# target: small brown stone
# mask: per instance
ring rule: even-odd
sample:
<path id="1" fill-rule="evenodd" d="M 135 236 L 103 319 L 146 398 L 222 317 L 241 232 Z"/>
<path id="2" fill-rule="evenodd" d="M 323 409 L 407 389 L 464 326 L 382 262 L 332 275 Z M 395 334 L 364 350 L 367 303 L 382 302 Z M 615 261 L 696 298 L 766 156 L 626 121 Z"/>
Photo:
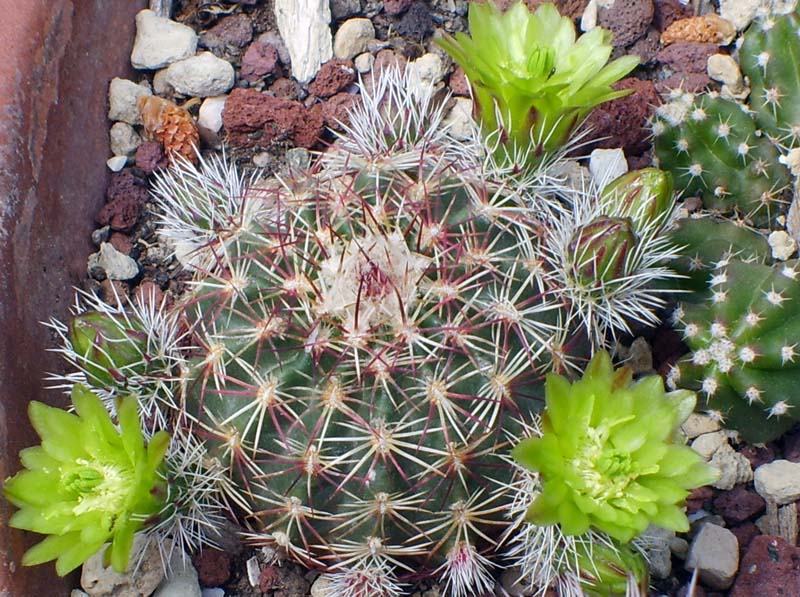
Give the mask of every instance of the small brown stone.
<path id="1" fill-rule="evenodd" d="M 766 504 L 763 498 L 756 493 L 741 486 L 736 486 L 732 490 L 722 492 L 714 499 L 713 504 L 716 512 L 722 515 L 725 520 L 728 524 L 735 524 L 743 522 L 751 518 L 755 515 L 764 510 Z"/>
<path id="2" fill-rule="evenodd" d="M 96 217 L 96 221 L 102 225 L 108 225 L 114 230 L 121 231 L 128 230 L 136 224 L 142 212 L 143 206 L 142 202 L 128 196 L 124 196 L 114 200 L 104 205 Z"/>
<path id="3" fill-rule="evenodd" d="M 193 563 L 197 571 L 199 580 L 201 585 L 207 587 L 219 587 L 225 584 L 229 579 L 232 560 L 230 554 L 216 549 L 206 548 L 193 557 Z M 153 292 L 157 291 L 163 298 L 163 293 L 156 285 L 151 283 L 154 288 Z"/>
<path id="4" fill-rule="evenodd" d="M 341 91 L 354 82 L 356 74 L 354 63 L 350 60 L 333 59 L 323 64 L 319 72 L 308 88 L 309 92 L 321 98 L 327 98 L 332 96 Z"/>
<path id="5" fill-rule="evenodd" d="M 274 73 L 278 64 L 278 51 L 273 45 L 257 40 L 248 46 L 241 61 L 240 72 L 241 77 L 250 82 L 255 82 L 266 76 Z"/>
<path id="6" fill-rule="evenodd" d="M 341 124 L 348 124 L 349 120 L 348 112 L 355 102 L 360 100 L 359 96 L 343 92 L 335 95 L 322 104 L 322 113 L 326 127 L 336 130 L 341 130 Z"/>
<path id="7" fill-rule="evenodd" d="M 161 143 L 154 141 L 145 141 L 138 147 L 135 157 L 135 165 L 147 174 L 151 174 L 157 170 L 167 167 L 168 161 L 162 147 Z"/>
<path id="8" fill-rule="evenodd" d="M 694 488 L 686 499 L 687 511 L 690 514 L 702 509 L 707 501 L 713 497 L 713 491 L 711 487 L 703 486 L 704 487 Z"/>
<path id="9" fill-rule="evenodd" d="M 790 545 L 781 537 L 765 535 L 760 535 L 752 539 L 740 564 L 739 572 L 729 593 L 730 597 L 794 597 L 800 595 L 800 549 Z"/>
<path id="10" fill-rule="evenodd" d="M 449 79 L 448 84 L 452 93 L 457 96 L 470 96 L 470 88 L 468 80 L 464 71 L 459 65 L 454 70 Z"/>

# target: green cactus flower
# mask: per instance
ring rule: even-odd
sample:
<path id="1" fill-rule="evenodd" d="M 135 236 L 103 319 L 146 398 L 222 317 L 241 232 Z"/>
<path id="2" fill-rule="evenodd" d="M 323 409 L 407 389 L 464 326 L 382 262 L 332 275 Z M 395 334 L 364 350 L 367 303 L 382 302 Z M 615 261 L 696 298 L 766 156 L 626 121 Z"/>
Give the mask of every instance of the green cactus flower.
<path id="1" fill-rule="evenodd" d="M 548 375 L 546 383 L 546 409 L 543 415 L 541 436 L 522 441 L 512 452 L 519 463 L 539 473 L 543 489 L 528 511 L 529 521 L 542 525 L 559 524 L 566 534 L 583 534 L 593 527 L 622 542 L 628 542 L 651 523 L 674 531 L 688 531 L 688 521 L 680 505 L 691 489 L 715 481 L 718 473 L 690 448 L 676 443 L 676 430 L 694 407 L 695 395 L 687 391 L 665 393 L 661 377 L 651 376 L 632 383 L 629 368 L 614 370 L 608 353 L 599 351 L 591 361 L 582 379 L 574 383 L 554 374 Z"/>
<path id="2" fill-rule="evenodd" d="M 544 4 L 532 14 L 521 0 L 504 13 L 490 0 L 485 3 L 472 3 L 468 12 L 471 37 L 459 32 L 455 37 L 446 36 L 438 42 L 464 70 L 472 85 L 478 117 L 487 135 L 499 131 L 501 140 L 511 142 L 512 148 L 524 148 L 533 144 L 534 155 L 559 149 L 567 142 L 572 132 L 592 108 L 602 103 L 629 94 L 630 90 L 615 91 L 611 85 L 629 73 L 640 62 L 637 56 L 626 56 L 607 64 L 612 51 L 610 31 L 597 27 L 577 38 L 574 25 L 568 17 L 562 17 L 553 4 Z"/>
<path id="3" fill-rule="evenodd" d="M 4 487 L 5 498 L 20 509 L 10 519 L 10 526 L 49 535 L 44 540 L 27 551 L 23 557 L 23 565 L 36 565 L 55 559 L 58 575 L 65 575 L 80 565 L 110 541 L 110 563 L 117 572 L 124 572 L 127 566 L 135 533 L 142 528 L 146 520 L 161 511 L 165 494 L 160 468 L 170 440 L 166 432 L 157 432 L 146 446 L 139 424 L 136 398 L 123 399 L 118 406 L 119 431 L 113 424 L 99 397 L 84 387 L 76 384 L 71 395 L 77 415 L 33 401 L 29 406 L 29 418 L 42 440 L 41 445 L 21 450 L 20 457 L 25 469 L 6 481 Z"/>

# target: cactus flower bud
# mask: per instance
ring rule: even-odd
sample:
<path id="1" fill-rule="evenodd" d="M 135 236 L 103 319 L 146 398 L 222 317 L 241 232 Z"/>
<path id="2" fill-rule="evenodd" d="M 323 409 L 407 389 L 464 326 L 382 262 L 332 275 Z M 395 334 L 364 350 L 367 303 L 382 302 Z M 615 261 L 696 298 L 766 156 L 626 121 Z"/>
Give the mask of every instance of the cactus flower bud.
<path id="1" fill-rule="evenodd" d="M 647 565 L 642 555 L 632 547 L 622 544 L 605 545 L 597 541 L 590 544 L 578 543 L 577 566 L 580 571 L 581 584 L 585 594 L 591 596 L 630 595 L 629 587 L 632 585 L 640 589 L 640 594 L 644 595 L 648 594 L 649 577 Z"/>
<path id="2" fill-rule="evenodd" d="M 19 454 L 25 469 L 6 481 L 4 487 L 5 498 L 20 509 L 10 519 L 9 526 L 48 535 L 44 540 L 27 551 L 23 557 L 22 565 L 35 565 L 56 559 L 56 571 L 63 576 L 80 565 L 110 541 L 110 563 L 118 573 L 126 570 L 135 533 L 143 527 L 145 520 L 159 514 L 167 497 L 160 468 L 171 437 L 165 432 L 156 433 L 146 446 L 139 424 L 137 400 L 132 397 L 121 400 L 118 409 L 119 431 L 113 424 L 99 397 L 83 386 L 75 385 L 72 395 L 76 415 L 35 401 L 29 404 L 29 418 L 42 440 L 41 445 L 25 449 Z"/>
<path id="3" fill-rule="evenodd" d="M 587 224 L 580 227 L 574 234 L 568 246 L 569 253 L 572 257 L 573 276 L 585 286 L 594 287 L 622 277 L 625 271 L 628 256 L 635 246 L 637 238 L 629 219 L 602 216 Z"/>
<path id="4" fill-rule="evenodd" d="M 88 383 L 99 388 L 106 388 L 124 381 L 128 374 L 142 364 L 146 338 L 139 330 L 130 330 L 124 317 L 97 312 L 87 312 L 74 317 L 69 326 L 69 339 L 77 358 L 78 363 L 85 372 Z"/>
<path id="5" fill-rule="evenodd" d="M 665 393 L 662 380 L 657 374 L 631 383 L 632 376 L 628 367 L 614 370 L 609 355 L 602 351 L 594 356 L 581 380 L 573 383 L 555 374 L 548 375 L 546 382 L 546 407 L 543 415 L 541 436 L 523 440 L 513 451 L 513 457 L 522 465 L 539 473 L 542 489 L 528 510 L 528 520 L 539 525 L 559 524 L 566 535 L 581 535 L 593 527 L 622 542 L 627 542 L 642 532 L 651 523 L 667 529 L 684 532 L 690 527 L 681 505 L 691 489 L 713 482 L 718 478 L 718 471 L 704 462 L 701 456 L 687 446 L 676 443 L 676 431 L 693 405 L 694 395 L 687 391 Z"/>
<path id="6" fill-rule="evenodd" d="M 674 206 L 672 175 L 656 168 L 646 168 L 627 173 L 610 182 L 603 190 L 600 197 L 600 201 L 606 208 L 606 212 L 628 218 L 632 221 L 634 230 L 638 233 L 653 225 L 660 227 L 668 218 Z"/>

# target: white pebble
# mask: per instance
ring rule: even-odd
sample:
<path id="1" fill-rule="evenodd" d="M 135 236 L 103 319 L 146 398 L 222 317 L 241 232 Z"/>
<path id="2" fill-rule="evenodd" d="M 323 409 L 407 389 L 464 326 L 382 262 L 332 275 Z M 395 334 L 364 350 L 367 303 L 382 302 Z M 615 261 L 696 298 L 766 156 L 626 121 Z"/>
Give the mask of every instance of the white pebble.
<path id="1" fill-rule="evenodd" d="M 610 182 L 628 172 L 628 166 L 623 149 L 615 148 L 617 149 L 596 149 L 591 152 L 590 157 L 589 169 L 596 184 L 599 188 L 603 188 Z"/>
<path id="2" fill-rule="evenodd" d="M 368 43 L 375 37 L 375 32 L 374 27 L 370 19 L 364 18 L 354 18 L 346 21 L 340 26 L 334 38 L 333 45 L 333 52 L 335 57 L 341 59 L 352 59 L 357 55 L 367 50 Z"/>
<path id="3" fill-rule="evenodd" d="M 167 68 L 164 74 L 164 81 L 180 94 L 202 98 L 224 94 L 232 88 L 235 81 L 235 73 L 233 67 L 228 61 L 220 59 L 210 52 L 204 52 L 197 55 L 174 63 Z"/>
<path id="4" fill-rule="evenodd" d="M 108 119 L 112 121 L 120 121 L 132 125 L 138 125 L 142 124 L 141 118 L 137 104 L 138 97 L 152 95 L 151 90 L 147 87 L 125 79 L 113 78 L 109 86 L 108 98 L 109 104 Z"/>
<path id="5" fill-rule="evenodd" d="M 128 160 L 127 156 L 121 155 L 123 156 L 115 156 L 110 158 L 106 161 L 108 169 L 114 172 L 118 172 L 122 170 L 126 165 Z"/>
<path id="6" fill-rule="evenodd" d="M 159 16 L 151 10 L 146 9 L 139 12 L 136 17 L 136 26 L 137 30 L 131 57 L 131 62 L 134 68 L 144 70 L 153 70 L 165 67 L 174 62 L 194 56 L 197 45 L 197 35 L 192 28 Z"/>
<path id="7" fill-rule="evenodd" d="M 800 497 L 800 463 L 796 463 L 785 460 L 777 460 L 761 465 L 755 470 L 754 483 L 757 493 L 768 502 L 782 505 L 797 501 Z"/>
<path id="8" fill-rule="evenodd" d="M 786 231 L 778 230 L 770 233 L 768 237 L 768 243 L 771 249 L 772 258 L 782 261 L 789 259 L 797 249 L 797 243 Z"/>

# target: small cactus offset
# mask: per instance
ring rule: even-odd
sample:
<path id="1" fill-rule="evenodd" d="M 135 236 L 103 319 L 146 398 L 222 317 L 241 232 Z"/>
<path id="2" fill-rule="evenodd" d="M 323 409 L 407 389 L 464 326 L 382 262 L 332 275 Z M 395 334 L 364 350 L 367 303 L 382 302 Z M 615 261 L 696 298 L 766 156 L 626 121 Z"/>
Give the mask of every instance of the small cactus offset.
<path id="1" fill-rule="evenodd" d="M 728 427 L 738 430 L 747 441 L 764 442 L 774 439 L 794 424 L 800 416 L 797 389 L 800 379 L 800 263 L 794 260 L 769 266 L 757 263 L 746 263 L 736 260 L 724 260 L 718 263 L 709 282 L 709 292 L 705 303 L 680 305 L 674 315 L 674 322 L 693 352 L 676 363 L 668 377 L 669 384 L 698 392 L 706 408 L 720 416 Z"/>
<path id="2" fill-rule="evenodd" d="M 661 167 L 673 173 L 678 188 L 686 193 L 702 195 L 706 207 L 727 214 L 733 212 L 759 226 L 766 226 L 781 210 L 790 186 L 790 171 L 778 159 L 800 144 L 800 86 L 796 74 L 800 51 L 800 15 L 794 10 L 787 14 L 769 14 L 756 19 L 744 33 L 738 55 L 743 74 L 749 79 L 751 87 L 748 104 L 720 97 L 716 92 L 694 95 L 675 90 L 669 102 L 657 109 L 653 124 L 655 154 Z"/>

